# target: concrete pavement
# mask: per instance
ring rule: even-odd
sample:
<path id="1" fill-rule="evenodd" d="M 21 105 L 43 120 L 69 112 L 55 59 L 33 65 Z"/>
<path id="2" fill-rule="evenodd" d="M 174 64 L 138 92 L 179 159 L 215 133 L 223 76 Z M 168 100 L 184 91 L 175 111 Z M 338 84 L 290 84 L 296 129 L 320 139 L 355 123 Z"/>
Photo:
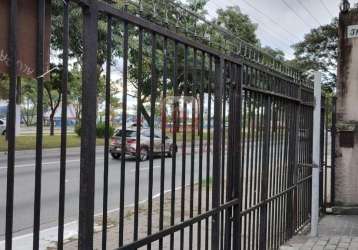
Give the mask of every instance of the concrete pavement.
<path id="1" fill-rule="evenodd" d="M 309 237 L 309 230 L 301 234 L 294 237 L 283 246 L 279 249 L 284 250 L 338 250 L 342 249 L 353 250 L 358 250 L 358 215 L 327 215 L 320 219 L 319 228 L 319 237 Z"/>

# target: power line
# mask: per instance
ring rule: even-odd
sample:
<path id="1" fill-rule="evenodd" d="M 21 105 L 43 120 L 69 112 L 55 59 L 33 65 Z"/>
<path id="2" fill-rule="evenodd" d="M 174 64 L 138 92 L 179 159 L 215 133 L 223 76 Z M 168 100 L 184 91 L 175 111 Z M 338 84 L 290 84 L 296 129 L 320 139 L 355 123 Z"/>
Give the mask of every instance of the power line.
<path id="1" fill-rule="evenodd" d="M 282 30 L 299 40 L 301 39 L 295 34 L 288 30 L 278 22 L 270 17 L 270 16 L 266 14 L 262 11 L 256 7 L 248 1 L 246 0 L 241 0 L 243 1 L 252 8 L 268 19 L 273 23 L 280 27 Z"/>
<path id="2" fill-rule="evenodd" d="M 278 44 L 274 45 L 278 47 L 291 48 L 291 44 L 288 41 L 281 38 L 282 36 L 282 35 L 275 32 L 268 26 L 263 22 L 259 20 L 253 16 L 248 17 L 253 20 L 253 21 L 258 23 L 260 27 L 261 26 L 265 26 L 268 28 L 266 29 L 262 29 L 263 31 L 264 32 L 273 38 L 278 42 L 282 45 L 281 46 L 277 46 L 277 45 Z M 229 1 L 233 4 L 235 5 L 236 3 L 232 0 L 227 0 Z M 216 2 L 214 1 L 209 1 L 211 2 L 218 6 Z"/>
<path id="3" fill-rule="evenodd" d="M 305 20 L 299 15 L 298 14 L 285 0 L 281 0 L 285 5 L 285 6 L 291 10 L 295 15 L 297 17 L 301 20 L 303 24 L 304 24 L 309 28 L 311 28 L 309 24 L 307 24 Z"/>
<path id="4" fill-rule="evenodd" d="M 328 13 L 333 19 L 334 17 L 334 16 L 327 6 L 323 0 L 320 0 L 321 3 L 324 7 Z"/>
<path id="5" fill-rule="evenodd" d="M 305 10 L 319 25 L 320 27 L 322 24 L 320 22 L 311 12 L 300 0 L 297 0 L 297 1 Z"/>

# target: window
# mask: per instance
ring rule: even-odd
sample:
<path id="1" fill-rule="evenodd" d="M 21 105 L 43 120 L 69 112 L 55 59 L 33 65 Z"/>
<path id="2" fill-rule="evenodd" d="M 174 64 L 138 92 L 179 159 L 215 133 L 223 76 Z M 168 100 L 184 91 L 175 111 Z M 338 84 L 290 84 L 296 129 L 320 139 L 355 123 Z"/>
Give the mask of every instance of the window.
<path id="1" fill-rule="evenodd" d="M 136 136 L 136 132 L 131 130 L 127 130 L 126 133 L 126 137 L 134 137 Z M 116 130 L 115 136 L 122 137 L 122 130 L 118 130 L 117 132 Z"/>

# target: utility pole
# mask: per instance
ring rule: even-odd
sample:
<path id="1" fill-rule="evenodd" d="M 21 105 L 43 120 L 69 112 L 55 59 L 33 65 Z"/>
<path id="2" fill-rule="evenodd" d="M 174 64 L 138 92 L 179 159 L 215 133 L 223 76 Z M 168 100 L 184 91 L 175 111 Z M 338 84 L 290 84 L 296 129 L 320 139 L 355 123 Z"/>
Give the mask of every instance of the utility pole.
<path id="1" fill-rule="evenodd" d="M 313 155 L 312 159 L 313 163 L 312 174 L 312 195 L 311 218 L 311 237 L 318 237 L 319 208 L 319 184 L 320 166 L 321 168 L 320 159 L 320 138 L 321 130 L 320 132 L 321 125 L 320 127 L 321 119 L 321 73 L 316 71 L 314 79 L 314 91 L 315 103 L 313 119 Z"/>

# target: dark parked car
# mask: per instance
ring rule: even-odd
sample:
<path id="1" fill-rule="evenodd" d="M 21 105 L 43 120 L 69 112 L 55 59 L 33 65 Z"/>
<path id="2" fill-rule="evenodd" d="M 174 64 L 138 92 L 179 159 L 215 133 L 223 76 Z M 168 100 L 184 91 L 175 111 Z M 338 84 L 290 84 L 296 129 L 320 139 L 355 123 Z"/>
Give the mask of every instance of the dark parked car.
<path id="1" fill-rule="evenodd" d="M 111 156 L 115 159 L 119 159 L 124 152 L 126 156 L 136 157 L 136 146 L 137 142 L 136 137 L 136 129 L 127 129 L 125 133 L 126 141 L 125 149 L 126 150 L 122 150 L 122 139 L 123 131 L 119 128 L 114 134 L 111 141 L 110 150 Z M 171 157 L 173 153 L 174 147 L 170 138 L 166 136 L 165 143 L 165 147 L 162 146 L 162 142 L 161 131 L 155 130 L 154 133 L 154 141 L 153 154 L 160 155 L 163 149 L 166 155 L 167 156 Z M 140 160 L 143 161 L 147 160 L 149 158 L 150 142 L 150 129 L 142 129 L 140 136 Z"/>

